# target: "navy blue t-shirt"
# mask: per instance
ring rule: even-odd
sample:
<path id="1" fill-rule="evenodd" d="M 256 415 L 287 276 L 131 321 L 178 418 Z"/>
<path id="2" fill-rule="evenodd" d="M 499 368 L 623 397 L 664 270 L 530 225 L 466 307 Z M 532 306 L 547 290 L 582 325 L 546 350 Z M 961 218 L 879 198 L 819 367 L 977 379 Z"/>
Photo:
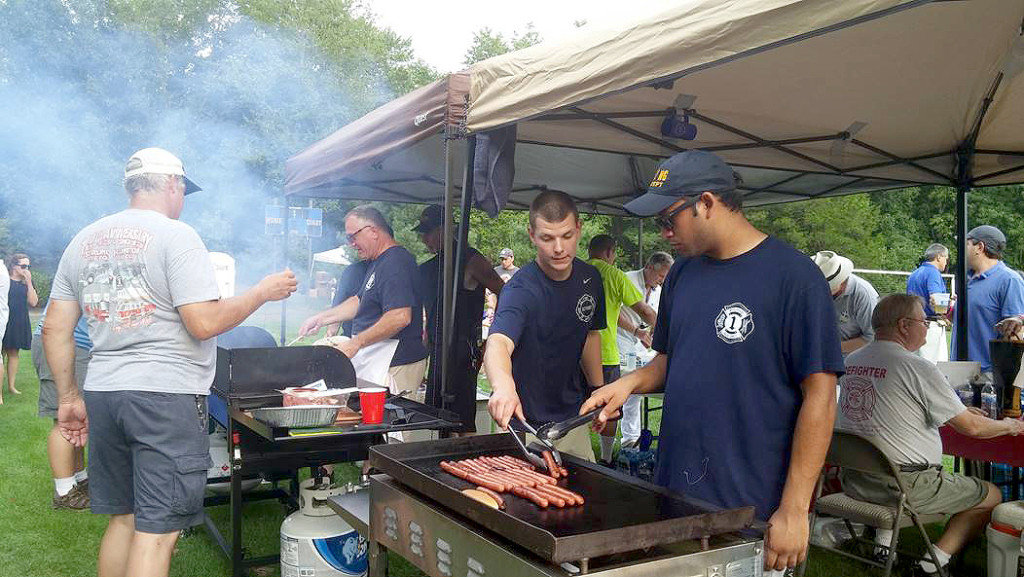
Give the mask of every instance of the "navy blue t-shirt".
<path id="1" fill-rule="evenodd" d="M 339 277 L 334 297 L 332 303 L 332 307 L 336 306 L 353 296 L 357 295 L 363 284 L 370 261 L 361 260 L 353 263 L 347 266 Z M 352 337 L 352 320 L 341 322 L 341 335 Z"/>
<path id="2" fill-rule="evenodd" d="M 404 247 L 395 246 L 388 249 L 369 264 L 363 283 L 358 292 L 359 306 L 352 323 L 353 334 L 357 335 L 372 326 L 389 310 L 411 307 L 411 322 L 394 336 L 400 341 L 390 366 L 398 366 L 412 363 L 426 358 L 427 353 L 422 341 L 423 324 L 418 269 L 415 259 Z"/>
<path id="3" fill-rule="evenodd" d="M 525 417 L 533 425 L 563 420 L 578 414 L 579 408 L 591 392 L 579 366 L 588 331 L 597 331 L 605 328 L 605 302 L 601 277 L 596 268 L 579 259 L 574 259 L 570 277 L 563 281 L 551 280 L 534 261 L 522 267 L 502 289 L 490 334 L 500 333 L 511 339 L 515 345 L 512 357 L 512 372 Z"/>
<path id="4" fill-rule="evenodd" d="M 765 520 L 778 508 L 789 465 L 795 424 L 802 399 L 801 382 L 809 375 L 820 372 L 843 374 L 844 364 L 836 328 L 836 314 L 827 282 L 811 259 L 776 238 L 769 237 L 753 249 L 733 259 L 719 260 L 703 257 L 676 260 L 664 283 L 652 348 L 669 356 L 655 481 L 674 490 L 726 507 L 755 505 L 757 518 Z"/>

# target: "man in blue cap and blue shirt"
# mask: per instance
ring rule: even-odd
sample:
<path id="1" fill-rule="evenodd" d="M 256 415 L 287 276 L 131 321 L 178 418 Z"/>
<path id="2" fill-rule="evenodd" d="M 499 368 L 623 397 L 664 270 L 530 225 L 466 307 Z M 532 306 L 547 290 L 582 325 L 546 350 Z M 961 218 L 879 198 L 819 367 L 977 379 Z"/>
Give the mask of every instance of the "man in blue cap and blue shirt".
<path id="1" fill-rule="evenodd" d="M 992 373 L 989 345 L 989 341 L 998 338 L 995 326 L 1002 319 L 1024 314 L 1024 280 L 1013 270 L 1003 263 L 1002 256 L 1006 246 L 1006 237 L 997 227 L 982 224 L 968 232 L 966 240 L 966 263 L 970 275 L 967 282 L 968 324 L 968 360 L 980 362 L 982 373 Z M 959 327 L 954 321 L 952 340 L 951 358 L 957 358 L 956 344 Z"/>
<path id="2" fill-rule="evenodd" d="M 725 507 L 755 506 L 757 517 L 772 524 L 766 534 L 765 568 L 781 571 L 805 559 L 809 537 L 808 516 L 813 490 L 830 442 L 836 408 L 835 395 L 837 378 L 844 370 L 834 309 L 827 282 L 810 258 L 754 228 L 742 213 L 742 196 L 732 169 L 714 154 L 690 149 L 668 159 L 658 169 L 646 193 L 624 206 L 638 216 L 656 216 L 662 235 L 681 256 L 665 278 L 652 347 L 658 354 L 648 365 L 596 391 L 580 412 L 604 405 L 597 422 L 612 418 L 630 395 L 665 391 L 656 481 L 676 491 Z"/>

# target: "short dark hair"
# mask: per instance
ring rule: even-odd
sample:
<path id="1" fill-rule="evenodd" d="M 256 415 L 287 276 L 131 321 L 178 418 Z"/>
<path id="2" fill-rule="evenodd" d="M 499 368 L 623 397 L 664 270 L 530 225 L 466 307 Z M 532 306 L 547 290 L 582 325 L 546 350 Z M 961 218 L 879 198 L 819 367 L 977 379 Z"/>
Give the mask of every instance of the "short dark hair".
<path id="1" fill-rule="evenodd" d="M 383 215 L 377 208 L 369 205 L 361 205 L 352 209 L 346 214 L 346 218 L 353 216 L 368 222 L 380 230 L 386 231 L 389 236 L 394 237 L 394 233 L 392 228 Z"/>
<path id="2" fill-rule="evenodd" d="M 589 253 L 591 258 L 594 258 L 596 255 L 605 253 L 610 250 L 614 250 L 617 244 L 616 240 L 612 236 L 605 234 L 598 234 L 592 238 L 589 244 Z"/>
<path id="3" fill-rule="evenodd" d="M 740 188 L 743 184 L 742 177 L 734 171 L 733 175 L 736 187 L 729 190 L 719 191 L 708 191 L 718 197 L 721 203 L 732 212 L 742 212 L 744 193 Z"/>
<path id="4" fill-rule="evenodd" d="M 573 215 L 578 224 L 579 216 L 575 201 L 566 192 L 551 190 L 540 193 L 531 203 L 529 213 L 529 225 L 534 228 L 538 217 L 548 222 L 556 223 L 566 219 L 569 214 Z"/>

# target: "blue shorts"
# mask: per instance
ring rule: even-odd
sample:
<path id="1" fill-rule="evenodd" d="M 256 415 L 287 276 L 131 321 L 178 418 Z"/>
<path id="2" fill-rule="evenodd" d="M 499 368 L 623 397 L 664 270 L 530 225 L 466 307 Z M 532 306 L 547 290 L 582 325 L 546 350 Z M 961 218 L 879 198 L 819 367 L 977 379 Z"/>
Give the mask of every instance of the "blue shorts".
<path id="1" fill-rule="evenodd" d="M 91 511 L 98 514 L 134 514 L 135 529 L 141 532 L 159 534 L 172 533 L 201 523 L 203 519 L 203 500 L 208 469 L 212 466 L 209 450 L 207 399 L 201 395 L 125 391 L 105 392 L 86 391 L 84 395 L 89 421 L 89 470 Z"/>

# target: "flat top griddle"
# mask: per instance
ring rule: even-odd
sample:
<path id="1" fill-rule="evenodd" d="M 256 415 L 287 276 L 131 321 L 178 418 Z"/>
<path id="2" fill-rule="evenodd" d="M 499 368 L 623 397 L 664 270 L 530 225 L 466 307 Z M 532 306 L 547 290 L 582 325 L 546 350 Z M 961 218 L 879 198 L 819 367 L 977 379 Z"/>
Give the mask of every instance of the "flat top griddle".
<path id="1" fill-rule="evenodd" d="M 583 559 L 742 530 L 751 526 L 754 519 L 754 507 L 723 509 L 564 454 L 569 476 L 561 485 L 584 496 L 586 503 L 579 507 L 541 509 L 522 498 L 506 495 L 506 511 L 483 506 L 459 492 L 474 485 L 440 470 L 440 461 L 506 454 L 516 456 L 518 447 L 506 433 L 371 447 L 370 464 L 404 485 L 497 534 L 555 563 Z"/>

